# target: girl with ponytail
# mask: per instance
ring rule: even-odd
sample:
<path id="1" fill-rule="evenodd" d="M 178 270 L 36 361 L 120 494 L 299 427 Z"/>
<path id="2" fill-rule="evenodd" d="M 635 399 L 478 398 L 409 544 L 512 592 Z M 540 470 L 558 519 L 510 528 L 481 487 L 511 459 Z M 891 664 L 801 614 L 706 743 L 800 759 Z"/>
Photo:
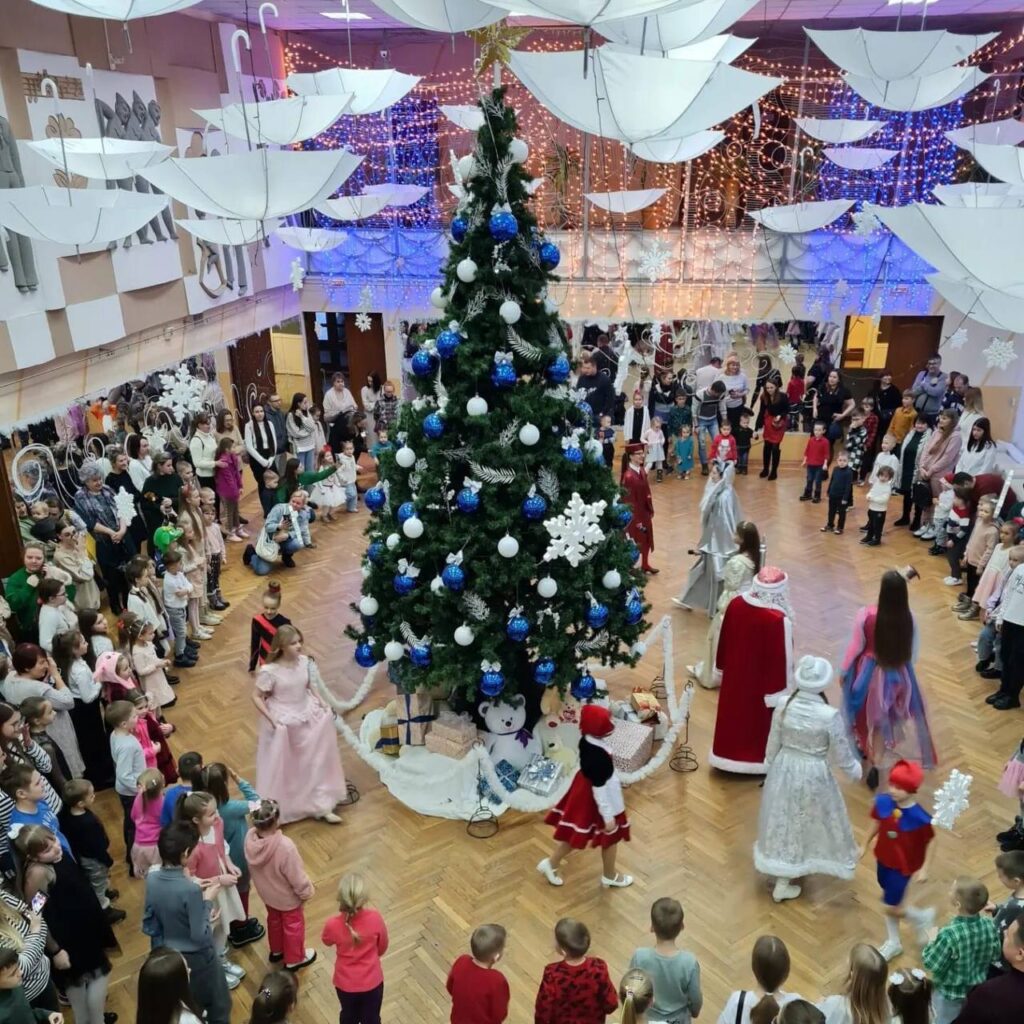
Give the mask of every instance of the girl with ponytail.
<path id="1" fill-rule="evenodd" d="M 790 973 L 790 957 L 785 943 L 778 937 L 770 935 L 762 935 L 755 941 L 751 960 L 752 972 L 757 983 L 757 989 L 736 991 L 731 994 L 716 1024 L 771 1024 L 779 1014 L 781 1008 L 791 1001 L 800 998 L 796 994 L 784 992 L 782 988 Z"/>
<path id="2" fill-rule="evenodd" d="M 298 1000 L 298 983 L 295 975 L 285 970 L 276 970 L 265 976 L 253 1000 L 250 1024 L 288 1024 L 288 1015 L 294 1010 Z"/>
<path id="3" fill-rule="evenodd" d="M 622 1009 L 621 1024 L 645 1024 L 647 1012 L 653 1002 L 654 992 L 652 980 L 646 972 L 638 969 L 632 969 L 624 976 L 619 987 L 619 999 Z"/>

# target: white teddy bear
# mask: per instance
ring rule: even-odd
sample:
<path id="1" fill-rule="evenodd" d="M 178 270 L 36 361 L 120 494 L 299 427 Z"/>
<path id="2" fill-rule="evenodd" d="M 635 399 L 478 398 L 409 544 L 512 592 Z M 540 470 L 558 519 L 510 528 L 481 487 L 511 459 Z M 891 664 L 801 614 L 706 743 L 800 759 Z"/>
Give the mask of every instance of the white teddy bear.
<path id="1" fill-rule="evenodd" d="M 481 737 L 495 765 L 503 759 L 521 771 L 540 750 L 539 742 L 525 726 L 526 719 L 525 696 L 517 695 L 507 700 L 485 701 L 479 705 L 479 713 L 486 725 Z"/>

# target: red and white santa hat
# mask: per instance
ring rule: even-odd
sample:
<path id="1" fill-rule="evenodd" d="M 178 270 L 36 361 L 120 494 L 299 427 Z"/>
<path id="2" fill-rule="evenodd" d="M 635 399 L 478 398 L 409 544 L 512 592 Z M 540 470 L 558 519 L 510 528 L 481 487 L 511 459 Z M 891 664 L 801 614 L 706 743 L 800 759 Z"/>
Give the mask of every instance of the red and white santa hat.
<path id="1" fill-rule="evenodd" d="M 614 727 L 609 710 L 601 705 L 589 704 L 584 706 L 580 712 L 580 731 L 583 736 L 600 739 L 608 736 L 613 732 Z"/>

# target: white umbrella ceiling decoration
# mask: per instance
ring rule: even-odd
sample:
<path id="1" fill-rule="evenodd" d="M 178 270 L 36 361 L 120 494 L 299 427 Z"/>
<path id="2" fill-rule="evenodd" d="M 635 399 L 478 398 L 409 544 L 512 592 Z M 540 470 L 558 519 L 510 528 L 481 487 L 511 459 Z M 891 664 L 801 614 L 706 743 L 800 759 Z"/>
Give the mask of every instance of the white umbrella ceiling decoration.
<path id="1" fill-rule="evenodd" d="M 832 62 L 848 73 L 868 79 L 891 81 L 927 77 L 949 69 L 998 36 L 999 32 L 974 35 L 961 35 L 941 30 L 895 32 L 860 29 L 824 30 L 805 28 L 807 35 Z"/>
<path id="2" fill-rule="evenodd" d="M 952 185 L 935 185 L 932 190 L 933 195 L 945 206 L 978 208 L 982 207 L 1009 208 L 1024 207 L 1024 185 L 1016 185 L 1001 183 L 966 182 Z"/>
<path id="3" fill-rule="evenodd" d="M 65 138 L 25 141 L 26 146 L 36 152 L 51 164 L 72 175 L 101 180 L 120 180 L 134 176 L 139 170 L 162 162 L 174 151 L 174 147 L 155 142 L 111 139 L 102 137 L 82 138 Z"/>
<path id="4" fill-rule="evenodd" d="M 861 141 L 875 133 L 887 123 L 881 120 L 857 120 L 798 117 L 796 121 L 801 130 L 807 135 L 817 140 L 834 145 L 846 144 Z"/>
<path id="5" fill-rule="evenodd" d="M 541 52 L 515 51 L 510 55 L 509 67 L 545 108 L 565 122 L 587 133 L 633 145 L 653 139 L 678 139 L 713 126 L 758 101 L 766 93 L 781 84 L 783 79 L 758 75 L 721 63 L 671 60 L 607 51 L 602 47 L 592 51 L 593 74 L 585 78 L 579 51 Z"/>
<path id="6" fill-rule="evenodd" d="M 982 168 L 999 180 L 1014 185 L 1024 185 L 1024 149 L 1011 145 L 998 145 L 975 143 L 961 146 L 968 151 Z"/>
<path id="7" fill-rule="evenodd" d="M 635 155 L 647 161 L 659 163 L 680 163 L 692 160 L 707 152 L 724 140 L 725 132 L 715 129 L 709 129 L 676 139 L 657 139 L 633 144 L 630 148 Z"/>
<path id="8" fill-rule="evenodd" d="M 455 125 L 468 131 L 476 132 L 483 126 L 485 119 L 483 112 L 477 105 L 440 105 L 439 109 L 444 116 Z"/>
<path id="9" fill-rule="evenodd" d="M 990 76 L 975 66 L 955 66 L 926 76 L 893 80 L 879 79 L 844 72 L 843 77 L 849 87 L 871 105 L 882 109 L 909 112 L 916 112 L 946 105 L 955 101 L 978 86 Z"/>
<path id="10" fill-rule="evenodd" d="M 175 220 L 177 224 L 198 239 L 214 244 L 232 246 L 242 246 L 261 241 L 281 225 L 281 218 L 274 218 L 265 220 L 251 219 L 184 218 Z"/>
<path id="11" fill-rule="evenodd" d="M 482 28 L 500 21 L 506 16 L 505 12 L 478 0 L 373 0 L 374 5 L 399 22 L 422 30 L 443 32 L 451 34 Z"/>
<path id="12" fill-rule="evenodd" d="M 228 135 L 260 144 L 287 146 L 316 137 L 337 121 L 348 109 L 354 97 L 350 94 L 299 96 L 256 103 L 236 103 L 217 108 L 193 110 L 196 114 Z"/>
<path id="13" fill-rule="evenodd" d="M 291 225 L 276 228 L 274 235 L 291 248 L 306 252 L 322 252 L 331 250 L 341 245 L 347 240 L 348 236 L 345 232 L 319 228 L 310 228 Z"/>
<path id="14" fill-rule="evenodd" d="M 845 169 L 857 171 L 865 171 L 878 169 L 888 163 L 898 155 L 900 151 L 886 149 L 866 147 L 826 147 L 821 151 L 827 159 Z"/>
<path id="15" fill-rule="evenodd" d="M 502 18 L 512 13 L 544 18 L 552 18 L 587 27 L 637 15 L 641 15 L 681 4 L 679 0 L 484 0 L 488 5 L 503 10 Z"/>
<path id="16" fill-rule="evenodd" d="M 427 186 L 399 183 L 381 183 L 364 186 L 362 194 L 365 196 L 384 197 L 385 205 L 391 207 L 403 207 L 412 205 L 424 197 L 431 190 Z"/>
<path id="17" fill-rule="evenodd" d="M 759 0 L 699 0 L 686 4 L 674 4 L 669 10 L 646 16 L 641 11 L 629 12 L 632 16 L 602 25 L 601 34 L 614 43 L 624 44 L 650 55 L 667 54 L 675 49 L 708 40 L 726 30 L 753 8 Z"/>
<path id="18" fill-rule="evenodd" d="M 928 281 L 938 294 L 975 321 L 1003 330 L 1014 332 L 1024 332 L 1024 298 L 988 289 L 980 288 L 937 274 L 927 276 Z"/>
<path id="19" fill-rule="evenodd" d="M 668 190 L 664 188 L 585 193 L 586 198 L 591 204 L 609 212 L 622 215 L 632 213 L 650 206 L 660 200 Z"/>
<path id="20" fill-rule="evenodd" d="M 130 20 L 149 17 L 181 11 L 198 4 L 202 0 L 32 0 L 36 5 L 66 14 L 124 22 Z"/>
<path id="21" fill-rule="evenodd" d="M 775 232 L 785 234 L 803 233 L 820 229 L 840 218 L 853 207 L 855 200 L 837 199 L 839 200 L 811 201 L 765 208 L 758 211 L 748 212 L 748 216 L 763 227 Z"/>
<path id="22" fill-rule="evenodd" d="M 757 41 L 756 37 L 744 38 L 721 33 L 691 44 L 670 49 L 659 55 L 678 60 L 707 60 L 731 63 L 744 53 Z M 610 43 L 605 45 L 625 48 L 634 52 L 640 52 L 640 48 L 617 43 Z M 648 51 L 644 51 L 649 55 L 656 56 Z"/>
<path id="23" fill-rule="evenodd" d="M 947 139 L 962 148 L 976 144 L 1007 145 L 1018 145 L 1024 141 L 1024 122 L 1011 118 L 990 122 L 985 122 L 949 131 L 945 133 Z"/>
<path id="24" fill-rule="evenodd" d="M 389 69 L 358 69 L 337 67 L 310 73 L 293 73 L 287 77 L 286 82 L 289 88 L 298 95 L 338 95 L 353 94 L 347 113 L 357 115 L 379 112 L 396 103 L 409 93 L 421 81 L 420 76 L 406 74 Z"/>
<path id="25" fill-rule="evenodd" d="M 372 195 L 340 196 L 334 199 L 321 201 L 313 205 L 317 210 L 327 216 L 337 221 L 354 221 L 363 219 L 373 216 L 388 205 L 388 197 L 384 195 Z"/>

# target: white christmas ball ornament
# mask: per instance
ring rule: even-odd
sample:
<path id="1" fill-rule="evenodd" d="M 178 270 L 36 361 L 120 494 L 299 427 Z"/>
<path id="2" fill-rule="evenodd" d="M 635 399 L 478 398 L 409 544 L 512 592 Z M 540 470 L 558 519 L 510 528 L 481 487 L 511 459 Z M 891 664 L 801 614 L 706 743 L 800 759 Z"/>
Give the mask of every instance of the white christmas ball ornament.
<path id="1" fill-rule="evenodd" d="M 363 579 L 368 579 L 371 574 L 372 570 L 370 565 L 365 564 L 361 566 L 361 574 Z"/>
<path id="2" fill-rule="evenodd" d="M 518 322 L 521 317 L 521 308 L 518 302 L 509 298 L 501 304 L 499 308 L 499 314 L 505 323 L 509 325 L 513 325 Z"/>
<path id="3" fill-rule="evenodd" d="M 485 399 L 478 395 L 475 395 L 466 402 L 466 411 L 469 416 L 474 417 L 481 417 L 487 414 L 489 407 Z"/>
<path id="4" fill-rule="evenodd" d="M 471 259 L 467 257 L 458 263 L 456 270 L 458 278 L 465 283 L 470 283 L 474 281 L 476 277 L 478 268 L 475 262 Z"/>
<path id="5" fill-rule="evenodd" d="M 605 573 L 602 579 L 602 583 L 605 588 L 611 590 L 615 590 L 619 588 L 621 584 L 621 576 L 618 571 L 613 569 Z"/>
<path id="6" fill-rule="evenodd" d="M 415 464 L 416 456 L 415 451 L 407 446 L 400 447 L 395 455 L 395 460 L 398 465 L 403 468 L 410 468 Z"/>
<path id="7" fill-rule="evenodd" d="M 404 654 L 404 648 L 401 642 L 393 640 L 385 644 L 384 652 L 386 660 L 393 662 L 400 661 Z"/>
<path id="8" fill-rule="evenodd" d="M 636 655 L 640 657 L 646 654 L 647 648 L 646 642 L 638 641 L 633 645 L 632 652 Z"/>
<path id="9" fill-rule="evenodd" d="M 506 534 L 498 543 L 497 548 L 499 553 L 506 558 L 513 558 L 519 553 L 519 544 L 517 540 L 510 535 Z"/>
<path id="10" fill-rule="evenodd" d="M 557 303 L 549 297 L 545 297 L 544 302 L 544 308 L 546 313 L 553 315 L 557 313 L 559 309 L 559 307 Z"/>
<path id="11" fill-rule="evenodd" d="M 509 154 L 514 161 L 519 164 L 525 163 L 529 154 L 529 148 L 526 142 L 519 138 L 513 138 L 509 145 Z"/>
<path id="12" fill-rule="evenodd" d="M 446 307 L 446 297 L 441 287 L 437 286 L 432 291 L 430 297 L 430 302 L 435 308 L 442 309 Z"/>
<path id="13" fill-rule="evenodd" d="M 555 596 L 558 588 L 555 580 L 548 575 L 538 581 L 536 589 L 539 596 L 545 599 L 549 599 Z"/>
<path id="14" fill-rule="evenodd" d="M 519 430 L 519 441 L 526 446 L 531 447 L 537 444 L 540 438 L 540 433 L 538 428 L 531 423 L 527 423 Z"/>
<path id="15" fill-rule="evenodd" d="M 585 448 L 587 452 L 593 455 L 603 455 L 603 446 L 601 441 L 595 438 L 590 438 L 585 444 Z"/>
<path id="16" fill-rule="evenodd" d="M 410 539 L 418 539 L 424 534 L 424 524 L 420 518 L 414 516 L 406 519 L 402 526 L 403 533 Z"/>
<path id="17" fill-rule="evenodd" d="M 463 624 L 454 631 L 454 639 L 457 644 L 464 647 L 472 645 L 475 639 L 475 635 L 468 625 Z"/>
<path id="18" fill-rule="evenodd" d="M 443 580 L 440 575 L 435 575 L 431 582 L 430 587 L 431 592 L 436 595 L 440 593 L 445 589 L 444 586 Z"/>
<path id="19" fill-rule="evenodd" d="M 387 537 L 385 542 L 388 549 L 393 550 L 398 547 L 401 541 L 400 536 L 396 533 L 392 533 Z"/>
<path id="20" fill-rule="evenodd" d="M 477 171 L 476 163 L 472 154 L 467 154 L 459 159 L 457 163 L 457 170 L 459 175 L 463 181 L 467 181 L 474 177 Z"/>
<path id="21" fill-rule="evenodd" d="M 361 614 L 368 617 L 376 615 L 379 609 L 379 604 L 377 600 L 370 595 L 366 595 L 359 601 L 359 610 Z"/>

